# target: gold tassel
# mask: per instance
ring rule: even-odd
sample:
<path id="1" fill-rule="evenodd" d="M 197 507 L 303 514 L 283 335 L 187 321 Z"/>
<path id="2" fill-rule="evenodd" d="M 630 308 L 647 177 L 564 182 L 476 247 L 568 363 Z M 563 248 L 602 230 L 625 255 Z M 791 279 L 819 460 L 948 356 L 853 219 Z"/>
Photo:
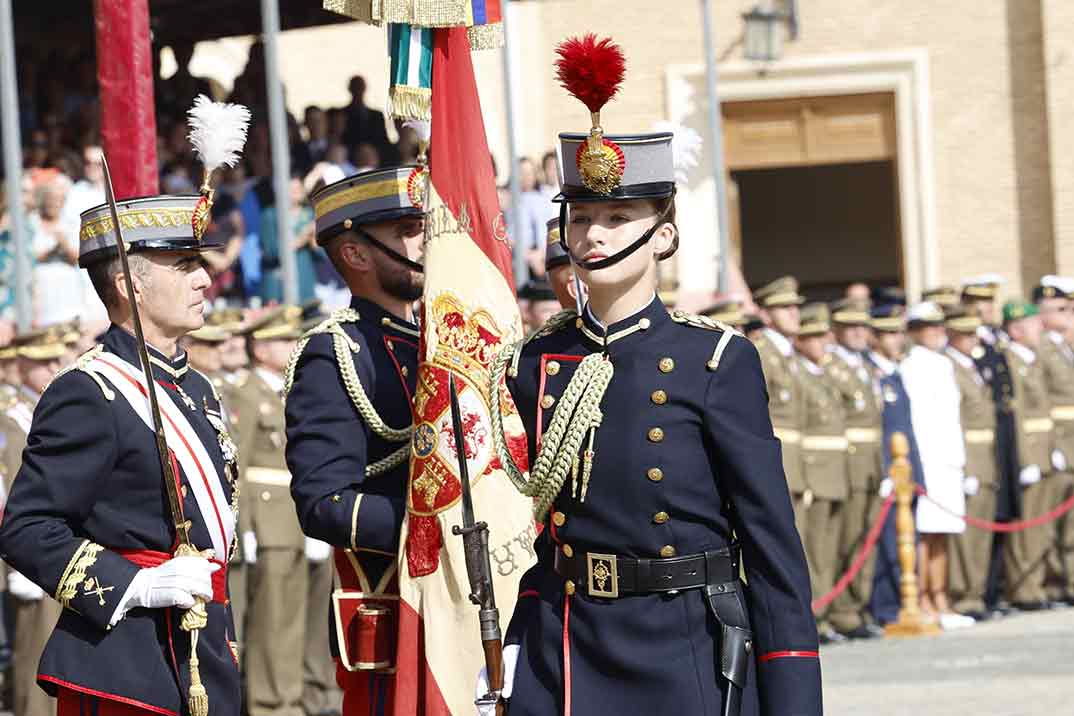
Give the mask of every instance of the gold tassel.
<path id="1" fill-rule="evenodd" d="M 589 428 L 588 445 L 583 455 L 582 483 L 580 501 L 584 503 L 587 493 L 595 454 L 594 445 L 596 427 Z"/>
<path id="2" fill-rule="evenodd" d="M 188 700 L 191 716 L 208 716 L 209 704 L 207 691 L 201 681 L 197 651 L 199 631 L 207 625 L 207 612 L 205 602 L 199 599 L 192 608 L 185 612 L 180 622 L 180 628 L 190 633 L 191 651 L 189 665 L 191 684 L 188 694 Z M 199 556 L 209 560 L 213 555 L 213 550 L 199 551 L 190 544 L 180 544 L 175 553 L 175 557 L 184 556 Z"/>
<path id="3" fill-rule="evenodd" d="M 394 118 L 431 121 L 431 89 L 427 88 L 408 85 L 393 85 L 389 91 L 390 113 Z"/>
<path id="4" fill-rule="evenodd" d="M 577 455 L 572 458 L 571 471 L 571 476 L 572 486 L 571 493 L 572 497 L 577 498 L 578 494 L 579 459 Z"/>
<path id="5" fill-rule="evenodd" d="M 188 695 L 189 708 L 192 716 L 208 716 L 209 710 L 208 694 L 201 681 L 199 666 L 199 661 L 196 655 L 199 631 L 194 629 L 191 633 L 191 656 L 189 662 L 191 684 Z"/>
<path id="6" fill-rule="evenodd" d="M 501 22 L 489 24 L 475 25 L 468 28 L 467 32 L 471 50 L 481 50 L 500 49 L 505 45 L 503 26 Z"/>

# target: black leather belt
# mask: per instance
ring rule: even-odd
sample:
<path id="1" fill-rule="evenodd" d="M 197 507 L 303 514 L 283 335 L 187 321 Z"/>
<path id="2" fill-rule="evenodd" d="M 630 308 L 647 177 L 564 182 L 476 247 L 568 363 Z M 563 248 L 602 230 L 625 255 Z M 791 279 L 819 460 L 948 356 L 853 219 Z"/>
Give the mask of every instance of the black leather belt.
<path id="1" fill-rule="evenodd" d="M 738 581 L 738 548 L 724 548 L 697 554 L 671 558 L 635 558 L 599 553 L 578 553 L 568 557 L 560 548 L 555 552 L 554 568 L 557 574 L 572 581 L 577 589 L 593 597 L 614 598 L 631 594 L 664 593 L 699 588 L 712 584 L 721 584 Z"/>

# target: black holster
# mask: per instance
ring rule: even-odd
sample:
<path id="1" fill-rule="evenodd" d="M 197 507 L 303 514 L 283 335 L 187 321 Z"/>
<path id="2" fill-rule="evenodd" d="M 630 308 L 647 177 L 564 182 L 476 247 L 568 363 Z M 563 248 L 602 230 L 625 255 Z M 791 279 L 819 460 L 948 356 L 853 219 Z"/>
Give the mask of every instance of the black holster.
<path id="1" fill-rule="evenodd" d="M 727 682 L 723 716 L 739 716 L 741 705 L 741 694 L 746 682 L 749 663 L 753 649 L 751 628 L 742 593 L 743 586 L 737 576 L 733 581 L 707 585 L 702 589 L 708 605 L 720 628 L 718 661 L 721 674 Z"/>

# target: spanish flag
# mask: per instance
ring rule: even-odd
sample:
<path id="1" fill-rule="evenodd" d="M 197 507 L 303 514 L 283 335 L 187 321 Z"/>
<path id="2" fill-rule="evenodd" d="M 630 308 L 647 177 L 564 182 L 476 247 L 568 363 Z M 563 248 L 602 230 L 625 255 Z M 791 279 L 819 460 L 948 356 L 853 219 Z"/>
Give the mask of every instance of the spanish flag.
<path id="1" fill-rule="evenodd" d="M 494 454 L 490 421 L 489 368 L 505 345 L 521 339 L 522 327 L 512 283 L 511 260 L 504 218 L 500 212 L 471 58 L 466 27 L 435 29 L 431 80 L 432 120 L 427 213 L 426 281 L 423 305 L 407 513 L 402 532 L 399 563 L 400 611 L 394 715 L 455 716 L 473 713 L 473 685 L 483 661 L 477 610 L 470 602 L 462 538 L 452 535 L 451 526 L 462 524 L 457 452 L 452 429 L 448 389 L 448 376 L 453 374 L 458 388 L 476 519 L 489 523 L 489 546 L 496 598 L 504 628 L 513 611 L 520 577 L 535 561 L 531 546 L 536 536 L 530 500 L 517 492 Z M 508 399 L 502 408 L 509 450 L 525 462 L 526 446 L 521 420 Z"/>

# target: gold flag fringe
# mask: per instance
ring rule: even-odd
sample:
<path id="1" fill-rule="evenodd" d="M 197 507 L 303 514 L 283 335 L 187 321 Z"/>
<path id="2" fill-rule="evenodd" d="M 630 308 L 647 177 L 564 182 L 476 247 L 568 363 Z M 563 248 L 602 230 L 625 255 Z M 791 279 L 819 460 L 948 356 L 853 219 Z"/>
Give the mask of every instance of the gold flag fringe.
<path id="1" fill-rule="evenodd" d="M 361 21 L 372 24 L 378 24 L 380 0 L 323 0 L 323 9 Z"/>
<path id="2" fill-rule="evenodd" d="M 470 46 L 471 50 L 482 50 L 499 49 L 504 47 L 504 33 L 502 23 L 487 24 L 470 26 L 467 31 Z"/>
<path id="3" fill-rule="evenodd" d="M 404 85 L 393 85 L 389 91 L 389 113 L 393 118 L 431 121 L 431 90 L 427 88 Z"/>

